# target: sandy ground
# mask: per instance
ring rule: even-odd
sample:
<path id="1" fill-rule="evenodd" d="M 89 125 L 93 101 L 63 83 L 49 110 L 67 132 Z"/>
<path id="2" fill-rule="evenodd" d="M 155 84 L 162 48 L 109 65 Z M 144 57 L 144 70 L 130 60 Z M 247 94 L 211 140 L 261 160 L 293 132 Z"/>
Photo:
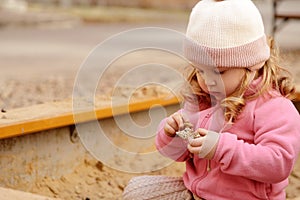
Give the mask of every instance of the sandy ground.
<path id="1" fill-rule="evenodd" d="M 145 26 L 145 24 L 116 24 L 110 25 L 69 27 L 57 30 L 52 27 L 44 28 L 10 28 L 0 29 L 0 68 L 1 72 L 0 77 L 0 107 L 2 111 L 8 111 L 15 108 L 37 104 L 50 101 L 57 101 L 68 98 L 71 98 L 76 74 L 81 64 L 92 48 L 101 41 L 111 35 L 130 28 Z M 110 200 L 121 199 L 121 195 L 124 188 L 131 177 L 136 176 L 136 174 L 128 174 L 111 169 L 94 159 L 89 157 L 82 165 L 78 166 L 73 173 L 65 175 L 59 179 L 53 179 L 50 177 L 46 177 L 41 181 L 37 182 L 33 188 L 30 188 L 30 192 L 36 193 L 52 197 L 58 197 L 64 199 L 76 200 L 83 199 L 101 199 Z M 102 86 L 97 89 L 97 93 L 110 95 L 117 80 L 131 67 L 145 62 L 145 60 L 160 62 L 163 60 L 175 69 L 181 68 L 184 63 L 181 59 L 165 56 L 160 51 L 158 55 L 151 54 L 150 59 L 143 55 L 137 55 L 129 56 L 116 63 L 117 70 L 108 71 L 101 82 Z M 292 72 L 297 83 L 300 84 L 300 46 L 295 46 L 300 40 L 284 42 L 289 33 L 293 33 L 294 37 L 300 35 L 295 34 L 296 30 L 284 29 L 278 38 L 283 49 L 283 62 Z M 287 190 L 288 198 L 300 197 L 300 159 L 290 177 L 290 184 Z M 184 166 L 179 163 L 173 163 L 172 165 L 161 170 L 150 174 L 161 174 L 173 176 L 180 176 L 184 170 Z M 172 28 L 183 31 L 185 26 L 184 23 L 175 24 L 159 24 L 165 27 Z M 150 73 L 134 76 L 136 80 L 155 75 Z M 160 80 L 164 83 L 168 83 L 172 82 L 165 73 Z M 21 190 L 29 190 L 25 185 Z M 120 87 L 124 89 L 129 85 L 124 85 Z M 292 44 L 293 48 L 289 48 Z"/>

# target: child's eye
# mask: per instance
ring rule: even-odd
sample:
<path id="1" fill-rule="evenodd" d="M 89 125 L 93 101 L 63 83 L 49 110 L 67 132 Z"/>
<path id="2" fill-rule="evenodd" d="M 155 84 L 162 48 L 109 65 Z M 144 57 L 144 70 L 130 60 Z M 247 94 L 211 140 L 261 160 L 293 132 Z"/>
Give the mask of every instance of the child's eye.
<path id="1" fill-rule="evenodd" d="M 217 74 L 221 74 L 221 75 L 225 73 L 225 71 L 221 71 L 215 70 L 214 73 Z"/>

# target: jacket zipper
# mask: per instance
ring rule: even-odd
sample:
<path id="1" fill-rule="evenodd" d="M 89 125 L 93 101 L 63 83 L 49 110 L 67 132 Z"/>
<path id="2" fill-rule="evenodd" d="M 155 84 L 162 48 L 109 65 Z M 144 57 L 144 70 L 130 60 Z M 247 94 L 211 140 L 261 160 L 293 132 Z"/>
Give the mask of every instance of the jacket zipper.
<path id="1" fill-rule="evenodd" d="M 213 114 L 210 113 L 206 114 L 206 115 L 200 125 L 201 128 L 204 128 L 207 122 L 211 116 Z M 210 159 L 209 161 L 208 159 L 207 164 L 206 170 L 207 172 L 211 171 Z"/>
<path id="2" fill-rule="evenodd" d="M 207 169 L 206 167 L 207 172 L 210 172 L 211 170 L 211 163 L 209 159 L 207 162 Z"/>
<path id="3" fill-rule="evenodd" d="M 200 177 L 194 180 L 191 187 L 193 192 L 194 191 L 195 191 L 196 184 L 195 186 L 195 184 L 200 180 L 206 177 L 211 170 L 211 164 L 210 160 L 207 160 L 206 167 L 206 172 Z M 213 112 L 206 114 L 206 115 L 200 125 L 201 128 L 205 128 L 205 126 L 207 122 L 213 113 L 214 113 L 215 109 Z"/>
<path id="4" fill-rule="evenodd" d="M 207 160 L 206 165 L 206 170 L 202 176 L 195 179 L 192 184 L 191 187 L 192 191 L 196 191 L 196 183 L 197 183 L 201 180 L 205 178 L 208 174 L 208 173 L 210 170 L 210 162 L 211 161 Z"/>
<path id="5" fill-rule="evenodd" d="M 211 113 L 210 113 L 206 114 L 206 115 L 200 125 L 201 129 L 202 127 L 203 129 L 206 124 L 209 118 L 211 117 Z"/>

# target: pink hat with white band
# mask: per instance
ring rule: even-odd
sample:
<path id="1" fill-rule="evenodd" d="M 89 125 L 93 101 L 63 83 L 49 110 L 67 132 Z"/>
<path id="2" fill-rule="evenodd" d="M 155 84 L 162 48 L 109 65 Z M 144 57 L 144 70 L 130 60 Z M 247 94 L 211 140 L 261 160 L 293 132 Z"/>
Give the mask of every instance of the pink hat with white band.
<path id="1" fill-rule="evenodd" d="M 184 53 L 186 58 L 194 64 L 209 65 L 221 67 L 237 67 L 248 68 L 252 70 L 261 68 L 266 60 L 268 60 L 270 56 L 270 49 L 267 43 L 263 21 L 259 11 L 251 0 L 202 0 L 194 7 L 191 13 L 187 29 L 186 36 L 184 43 Z"/>

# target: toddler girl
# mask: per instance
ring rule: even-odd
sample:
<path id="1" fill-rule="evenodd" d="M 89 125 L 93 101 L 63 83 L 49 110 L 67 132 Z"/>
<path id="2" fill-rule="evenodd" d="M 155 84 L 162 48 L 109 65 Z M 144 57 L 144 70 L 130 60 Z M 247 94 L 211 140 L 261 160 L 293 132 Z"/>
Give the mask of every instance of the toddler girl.
<path id="1" fill-rule="evenodd" d="M 188 70 L 187 85 L 182 92 L 184 99 L 184 108 L 173 114 L 162 121 L 159 127 L 156 139 L 156 146 L 160 153 L 178 162 L 186 162 L 186 170 L 182 178 L 159 176 L 144 176 L 133 178 L 125 189 L 123 197 L 127 200 L 140 199 L 205 199 L 210 200 L 271 199 L 282 200 L 286 198 L 285 189 L 288 184 L 288 179 L 298 155 L 300 146 L 300 116 L 290 100 L 294 92 L 294 87 L 289 73 L 278 65 L 277 60 L 278 56 L 272 40 L 267 41 L 261 16 L 259 12 L 251 0 L 202 0 L 194 7 L 190 17 L 184 44 L 184 54 L 191 64 Z"/>

